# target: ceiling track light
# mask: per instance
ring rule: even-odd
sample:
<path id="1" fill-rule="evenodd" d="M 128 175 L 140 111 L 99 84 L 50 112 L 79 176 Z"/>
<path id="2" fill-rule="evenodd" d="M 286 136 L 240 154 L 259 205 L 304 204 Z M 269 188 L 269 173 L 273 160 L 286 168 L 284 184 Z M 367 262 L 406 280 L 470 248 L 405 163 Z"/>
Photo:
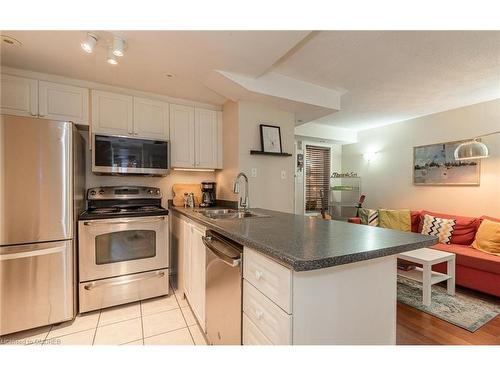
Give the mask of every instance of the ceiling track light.
<path id="1" fill-rule="evenodd" d="M 108 51 L 107 62 L 112 65 L 117 65 L 118 63 L 118 62 L 115 55 L 114 55 L 112 47 L 111 49 L 110 47 Z"/>
<path id="2" fill-rule="evenodd" d="M 84 51 L 88 53 L 92 53 L 95 46 L 98 40 L 97 36 L 93 35 L 95 34 L 87 33 L 87 36 L 85 40 L 81 43 L 81 47 Z"/>
<path id="3" fill-rule="evenodd" d="M 124 55 L 124 45 L 125 43 L 123 39 L 117 36 L 114 36 L 113 41 L 112 53 L 116 56 L 121 57 Z"/>

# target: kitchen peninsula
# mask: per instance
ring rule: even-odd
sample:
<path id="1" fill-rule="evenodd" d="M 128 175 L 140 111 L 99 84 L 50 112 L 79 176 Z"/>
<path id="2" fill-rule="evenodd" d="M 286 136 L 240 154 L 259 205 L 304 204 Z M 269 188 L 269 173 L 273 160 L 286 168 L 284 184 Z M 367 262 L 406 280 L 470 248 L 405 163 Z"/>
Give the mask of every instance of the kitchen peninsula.
<path id="1" fill-rule="evenodd" d="M 191 223 L 200 230 L 210 229 L 243 245 L 243 344 L 396 344 L 396 254 L 433 245 L 438 241 L 435 237 L 380 228 L 358 225 L 337 221 L 327 221 L 274 211 L 259 209 L 251 209 L 258 217 L 239 219 L 212 219 L 205 216 L 202 211 L 190 208 L 171 207 L 173 215 L 173 237 L 178 239 L 182 236 L 179 223 Z M 178 255 L 180 262 L 182 269 L 182 255 Z M 197 320 L 204 319 L 201 313 Z M 183 277 L 180 270 L 179 279 Z"/>

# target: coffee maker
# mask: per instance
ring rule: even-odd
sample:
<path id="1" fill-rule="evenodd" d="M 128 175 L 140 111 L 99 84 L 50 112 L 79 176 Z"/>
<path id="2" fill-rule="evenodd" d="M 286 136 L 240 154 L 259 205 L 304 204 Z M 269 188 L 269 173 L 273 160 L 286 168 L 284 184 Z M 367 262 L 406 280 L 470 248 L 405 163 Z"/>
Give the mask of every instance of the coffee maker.
<path id="1" fill-rule="evenodd" d="M 206 181 L 201 183 L 202 198 L 201 200 L 200 207 L 210 207 L 215 206 L 216 202 L 216 183 L 214 182 L 208 182 Z"/>

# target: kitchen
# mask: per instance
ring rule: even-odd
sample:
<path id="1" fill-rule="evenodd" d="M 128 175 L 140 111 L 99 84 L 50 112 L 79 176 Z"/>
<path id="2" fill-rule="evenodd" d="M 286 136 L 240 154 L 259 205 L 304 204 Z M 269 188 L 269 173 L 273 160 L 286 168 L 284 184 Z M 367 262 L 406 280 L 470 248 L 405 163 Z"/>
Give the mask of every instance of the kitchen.
<path id="1" fill-rule="evenodd" d="M 232 200 L 215 200 L 215 183 L 202 183 L 206 177 L 213 181 L 215 169 L 224 173 L 224 131 L 223 114 L 220 110 L 150 99 L 132 91 L 127 95 L 123 90 L 61 77 L 10 68 L 2 68 L 2 144 L 4 174 L 2 196 L 7 197 L 2 214 L 2 295 L 2 335 L 50 325 L 72 320 L 75 316 L 116 306 L 171 294 L 169 275 L 176 290 L 176 299 L 187 302 L 209 344 L 298 344 L 395 343 L 395 254 L 434 243 L 434 239 L 419 235 L 388 233 L 382 229 L 339 223 L 314 222 L 306 217 L 254 208 L 249 198 L 251 188 L 246 174 L 232 175 Z M 201 199 L 191 199 L 191 209 L 180 192 L 169 203 L 161 176 L 179 173 L 171 187 L 174 192 L 191 172 L 199 183 L 189 185 L 199 198 L 204 185 L 203 201 L 208 208 L 200 208 Z M 33 286 L 20 282 L 19 274 L 11 269 L 38 276 Z M 328 285 L 350 285 L 336 295 Z M 367 280 L 377 276 L 378 283 L 356 283 L 357 278 Z M 19 299 L 26 302 L 22 311 L 12 308 Z M 373 326 L 368 316 L 379 316 L 379 325 Z M 327 294 L 338 303 L 331 305 L 324 302 Z M 310 297 L 310 290 L 315 290 L 316 299 Z M 318 309 L 325 311 L 324 316 L 317 314 Z M 227 278 L 227 285 L 218 285 Z M 35 301 L 37 309 L 29 307 Z M 362 329 L 362 335 L 353 332 Z"/>

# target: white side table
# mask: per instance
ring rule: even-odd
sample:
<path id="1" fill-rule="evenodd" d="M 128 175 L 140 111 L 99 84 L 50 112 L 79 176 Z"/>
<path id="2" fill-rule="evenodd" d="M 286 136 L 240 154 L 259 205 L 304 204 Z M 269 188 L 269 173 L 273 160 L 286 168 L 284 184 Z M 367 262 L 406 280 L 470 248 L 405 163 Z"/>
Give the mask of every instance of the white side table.
<path id="1" fill-rule="evenodd" d="M 455 295 L 455 254 L 428 248 L 423 248 L 399 254 L 398 253 L 397 258 L 405 260 L 423 265 L 412 270 L 406 271 L 398 269 L 397 272 L 400 276 L 423 283 L 423 304 L 428 307 L 431 303 L 431 286 L 437 283 L 447 280 L 447 293 L 451 295 Z M 443 262 L 447 262 L 447 274 L 443 274 L 438 272 L 432 271 L 432 265 Z"/>

